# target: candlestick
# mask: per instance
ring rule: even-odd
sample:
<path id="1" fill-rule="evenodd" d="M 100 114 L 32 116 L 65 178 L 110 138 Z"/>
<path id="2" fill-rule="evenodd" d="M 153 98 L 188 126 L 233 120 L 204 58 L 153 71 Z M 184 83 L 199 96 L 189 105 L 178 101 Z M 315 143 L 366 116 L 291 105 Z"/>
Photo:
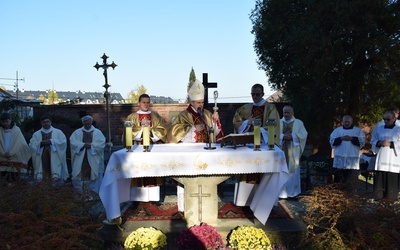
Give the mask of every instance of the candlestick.
<path id="1" fill-rule="evenodd" d="M 126 121 L 124 122 L 125 132 L 125 146 L 127 150 L 127 152 L 132 152 L 132 121 Z"/>
<path id="2" fill-rule="evenodd" d="M 261 135 L 260 128 L 261 124 L 261 120 L 259 119 L 255 119 L 253 122 L 254 141 L 254 151 L 260 151 Z"/>
<path id="3" fill-rule="evenodd" d="M 268 138 L 268 149 L 270 150 L 274 150 L 275 131 L 275 119 L 269 119 L 267 120 Z"/>

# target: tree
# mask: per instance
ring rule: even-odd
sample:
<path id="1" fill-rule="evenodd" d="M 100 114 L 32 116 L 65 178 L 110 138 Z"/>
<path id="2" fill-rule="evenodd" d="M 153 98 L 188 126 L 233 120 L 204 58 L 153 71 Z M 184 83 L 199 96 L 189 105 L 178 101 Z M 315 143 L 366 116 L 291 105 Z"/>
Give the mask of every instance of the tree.
<path id="1" fill-rule="evenodd" d="M 54 104 L 59 102 L 58 95 L 56 91 L 54 90 L 48 90 L 47 93 L 47 99 L 45 100 L 45 104 L 50 104 L 48 105 Z"/>
<path id="2" fill-rule="evenodd" d="M 258 57 L 258 64 L 261 69 L 265 70 L 273 89 L 282 91 L 295 107 L 296 116 L 301 117 L 312 137 L 317 139 L 329 135 L 335 123 L 345 114 L 353 115 L 356 125 L 358 121 L 372 124 L 381 119 L 384 109 L 393 105 L 400 93 L 400 89 L 397 85 L 400 79 L 400 49 L 400 33 L 399 3 L 394 0 L 342 0 L 332 1 L 280 0 L 257 0 L 256 5 L 250 16 L 253 26 L 252 32 L 255 36 L 254 47 Z"/>
<path id="3" fill-rule="evenodd" d="M 144 86 L 145 85 L 138 85 L 136 88 L 136 89 L 130 91 L 127 97 L 126 102 L 127 103 L 135 104 L 138 103 L 138 98 L 139 100 L 140 95 L 144 94 L 148 91 L 147 90 Z"/>
<path id="4" fill-rule="evenodd" d="M 190 72 L 189 81 L 187 88 L 187 92 L 188 92 L 192 85 L 196 80 L 196 77 L 193 67 L 192 67 Z M 186 103 L 189 103 L 190 101 L 189 97 L 187 94 Z"/>

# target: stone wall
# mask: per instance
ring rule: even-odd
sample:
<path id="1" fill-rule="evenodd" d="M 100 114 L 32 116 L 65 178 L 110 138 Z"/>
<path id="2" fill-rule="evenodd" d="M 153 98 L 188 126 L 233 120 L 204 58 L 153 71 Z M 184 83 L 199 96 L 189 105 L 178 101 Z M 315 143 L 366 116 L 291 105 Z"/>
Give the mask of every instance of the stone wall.
<path id="1" fill-rule="evenodd" d="M 43 105 L 39 107 L 34 107 L 34 131 L 40 129 L 40 117 L 44 114 L 50 115 L 53 119 L 53 126 L 60 129 L 66 134 L 68 139 L 74 130 L 82 126 L 80 118 L 86 115 L 91 115 L 94 120 L 94 125 L 103 132 L 103 133 L 107 138 L 107 117 L 106 106 L 103 104 L 93 104 L 89 105 Z M 138 110 L 138 105 L 124 104 L 122 105 L 110 105 L 109 109 L 110 119 L 110 128 L 111 140 L 114 146 L 122 145 L 123 124 L 125 119 L 129 114 Z M 233 127 L 232 120 L 235 113 L 236 109 L 243 105 L 243 103 L 222 103 L 218 104 L 221 123 L 225 134 L 233 133 Z M 188 104 L 155 104 L 151 106 L 151 110 L 158 112 L 163 119 L 166 127 L 168 128 L 170 119 L 176 115 L 181 111 L 186 109 Z M 284 103 L 276 103 L 277 108 L 281 116 Z M 208 110 L 212 111 L 212 105 L 209 105 Z"/>

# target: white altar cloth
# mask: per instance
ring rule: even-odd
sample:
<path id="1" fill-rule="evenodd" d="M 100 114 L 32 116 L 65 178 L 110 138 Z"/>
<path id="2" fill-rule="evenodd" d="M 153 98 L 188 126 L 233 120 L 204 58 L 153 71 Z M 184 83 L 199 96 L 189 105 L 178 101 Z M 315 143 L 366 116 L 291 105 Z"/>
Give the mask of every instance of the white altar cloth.
<path id="1" fill-rule="evenodd" d="M 120 203 L 130 200 L 130 188 L 131 178 L 137 177 L 176 176 L 232 175 L 236 174 L 255 173 L 266 173 L 262 179 L 250 206 L 253 211 L 256 218 L 261 222 L 265 224 L 282 187 L 288 177 L 288 170 L 285 159 L 284 153 L 277 147 L 272 151 L 268 151 L 266 147 L 262 147 L 260 151 L 253 151 L 253 149 L 248 147 L 239 147 L 235 149 L 227 147 L 218 147 L 214 150 L 204 150 L 206 144 L 200 143 L 194 143 L 192 144 L 159 144 L 151 145 L 151 152 L 143 152 L 143 147 L 140 145 L 133 145 L 133 152 L 126 152 L 126 149 L 122 149 L 113 153 L 109 160 L 99 194 L 106 211 L 107 219 L 111 220 L 120 216 Z"/>

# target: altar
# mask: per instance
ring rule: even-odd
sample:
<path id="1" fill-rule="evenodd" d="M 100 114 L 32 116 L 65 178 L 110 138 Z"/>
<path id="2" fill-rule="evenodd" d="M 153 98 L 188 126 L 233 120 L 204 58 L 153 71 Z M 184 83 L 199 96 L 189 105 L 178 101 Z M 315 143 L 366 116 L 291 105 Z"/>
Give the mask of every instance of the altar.
<path id="1" fill-rule="evenodd" d="M 288 170 L 283 152 L 277 147 L 272 151 L 268 151 L 267 146 L 261 147 L 261 151 L 255 151 L 250 147 L 245 146 L 234 149 L 229 147 L 221 147 L 217 144 L 215 150 L 204 150 L 205 144 L 201 143 L 182 144 L 161 144 L 151 145 L 151 152 L 143 152 L 142 145 L 134 145 L 131 153 L 124 149 L 114 152 L 109 160 L 99 194 L 109 220 L 121 216 L 120 203 L 130 201 L 130 189 L 131 178 L 142 177 L 163 177 L 170 176 L 185 185 L 185 218 L 190 226 L 204 221 L 212 225 L 217 224 L 217 185 L 232 175 L 252 173 L 265 173 L 250 203 L 250 207 L 256 217 L 261 223 L 265 224 L 272 209 L 278 198 L 281 188 L 288 178 Z"/>

